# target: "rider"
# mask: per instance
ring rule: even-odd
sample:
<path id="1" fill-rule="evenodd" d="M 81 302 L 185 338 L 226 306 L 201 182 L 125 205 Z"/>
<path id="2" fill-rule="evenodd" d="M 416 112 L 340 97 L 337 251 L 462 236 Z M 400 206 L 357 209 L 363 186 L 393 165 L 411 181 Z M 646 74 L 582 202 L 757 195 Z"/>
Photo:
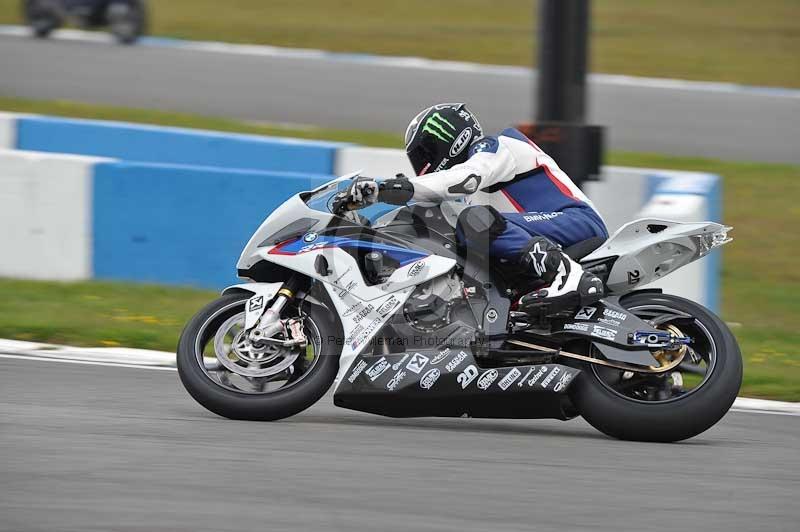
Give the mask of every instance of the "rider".
<path id="1" fill-rule="evenodd" d="M 546 153 L 517 129 L 506 129 L 496 136 L 485 136 L 477 119 L 463 104 L 438 104 L 423 110 L 410 122 L 405 135 L 406 151 L 417 177 L 407 179 L 400 176 L 377 183 L 371 180 L 361 181 L 352 189 L 352 200 L 356 203 L 379 201 L 402 205 L 411 200 L 438 203 L 448 200 L 464 200 L 469 205 L 458 215 L 457 230 L 458 240 L 468 248 L 486 246 L 490 259 L 513 265 L 531 281 L 547 288 L 534 290 L 519 298 L 519 308 L 523 310 L 543 309 L 549 314 L 593 303 L 603 297 L 603 282 L 564 253 L 561 249 L 590 239 L 605 240 L 608 236 L 604 222 L 590 201 Z"/>

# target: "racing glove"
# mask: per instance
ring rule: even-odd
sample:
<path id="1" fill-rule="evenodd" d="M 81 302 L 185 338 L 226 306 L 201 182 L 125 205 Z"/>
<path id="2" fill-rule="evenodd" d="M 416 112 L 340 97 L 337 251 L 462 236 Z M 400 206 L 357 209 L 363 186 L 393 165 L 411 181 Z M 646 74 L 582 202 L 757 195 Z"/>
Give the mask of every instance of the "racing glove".
<path id="1" fill-rule="evenodd" d="M 414 194 L 414 187 L 412 182 L 402 174 L 398 174 L 395 178 L 386 179 L 379 184 L 379 200 L 382 202 L 397 205 L 405 205 L 411 200 Z"/>

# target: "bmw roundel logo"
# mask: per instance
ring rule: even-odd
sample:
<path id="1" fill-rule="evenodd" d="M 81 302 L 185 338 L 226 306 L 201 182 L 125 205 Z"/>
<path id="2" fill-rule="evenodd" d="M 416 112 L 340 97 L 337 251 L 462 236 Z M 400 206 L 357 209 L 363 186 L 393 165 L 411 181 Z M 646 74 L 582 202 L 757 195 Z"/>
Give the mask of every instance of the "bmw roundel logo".
<path id="1" fill-rule="evenodd" d="M 305 234 L 303 238 L 303 241 L 307 243 L 313 242 L 317 239 L 318 235 L 316 232 L 310 232 L 306 234 Z"/>

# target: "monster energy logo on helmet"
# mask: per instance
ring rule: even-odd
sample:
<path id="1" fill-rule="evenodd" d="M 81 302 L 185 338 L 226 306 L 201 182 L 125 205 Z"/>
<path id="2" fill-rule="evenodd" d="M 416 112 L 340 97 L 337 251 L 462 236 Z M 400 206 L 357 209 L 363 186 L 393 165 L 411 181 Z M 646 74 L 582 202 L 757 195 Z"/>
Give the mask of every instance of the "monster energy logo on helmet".
<path id="1" fill-rule="evenodd" d="M 455 140 L 455 135 L 456 127 L 449 121 L 445 118 L 437 111 L 430 115 L 427 119 L 421 131 L 429 133 L 442 141 L 447 143 Z"/>

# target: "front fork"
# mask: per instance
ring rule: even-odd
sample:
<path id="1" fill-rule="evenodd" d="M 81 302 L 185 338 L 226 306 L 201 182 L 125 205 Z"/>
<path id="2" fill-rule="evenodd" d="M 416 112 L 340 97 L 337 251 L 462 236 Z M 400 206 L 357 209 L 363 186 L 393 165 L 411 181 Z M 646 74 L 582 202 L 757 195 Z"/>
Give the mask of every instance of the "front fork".
<path id="1" fill-rule="evenodd" d="M 301 282 L 297 275 L 294 275 L 280 288 L 272 304 L 262 315 L 256 324 L 248 334 L 248 338 L 253 344 L 270 343 L 280 343 L 283 347 L 304 346 L 308 343 L 303 330 L 302 318 L 293 318 L 282 320 L 280 316 L 282 311 L 287 304 L 293 300 L 301 286 Z M 279 333 L 284 333 L 286 340 L 280 341 L 272 338 Z"/>

